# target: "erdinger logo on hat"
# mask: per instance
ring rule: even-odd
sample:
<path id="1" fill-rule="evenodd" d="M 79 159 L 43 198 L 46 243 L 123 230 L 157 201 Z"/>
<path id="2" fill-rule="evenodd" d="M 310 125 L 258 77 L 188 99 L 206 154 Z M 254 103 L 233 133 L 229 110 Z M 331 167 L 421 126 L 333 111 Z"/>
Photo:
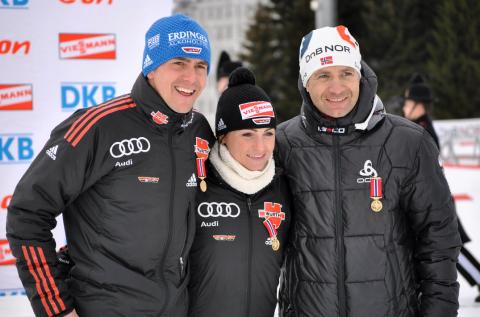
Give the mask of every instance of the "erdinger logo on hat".
<path id="1" fill-rule="evenodd" d="M 251 102 L 244 103 L 239 105 L 239 109 L 241 114 L 242 120 L 252 119 L 256 124 L 266 124 L 270 123 L 270 118 L 275 117 L 274 111 L 272 106 L 270 102 L 262 101 L 255 101 Z M 261 119 L 255 119 L 257 118 L 263 118 Z"/>
<path id="2" fill-rule="evenodd" d="M 314 72 L 322 68 L 332 66 L 346 66 L 354 68 L 361 76 L 361 56 L 359 46 L 355 38 L 351 35 L 346 27 L 340 25 L 336 27 L 325 27 L 314 30 L 305 36 L 302 40 L 299 59 L 300 70 L 303 86 L 306 87 L 308 80 Z"/>
<path id="3" fill-rule="evenodd" d="M 204 46 L 208 45 L 208 40 L 206 36 L 201 33 L 197 31 L 191 30 L 187 30 L 189 31 L 173 32 L 168 34 L 169 46 L 173 46 L 181 44 L 195 44 Z"/>

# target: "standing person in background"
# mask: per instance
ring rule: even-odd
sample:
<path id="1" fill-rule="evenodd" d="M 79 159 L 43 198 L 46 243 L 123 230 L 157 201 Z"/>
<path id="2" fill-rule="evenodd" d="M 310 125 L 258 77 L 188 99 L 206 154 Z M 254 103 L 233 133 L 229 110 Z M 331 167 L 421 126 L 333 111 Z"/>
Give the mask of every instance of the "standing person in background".
<path id="1" fill-rule="evenodd" d="M 259 87 L 255 85 L 254 75 L 246 68 L 238 68 L 231 74 L 228 87 L 221 96 L 218 103 L 215 122 L 218 141 L 212 149 L 207 167 L 207 184 L 197 196 L 196 234 L 191 253 L 191 268 L 192 276 L 189 285 L 190 306 L 189 317 L 209 317 L 218 316 L 241 317 L 273 317 L 277 301 L 276 294 L 291 216 L 289 197 L 289 190 L 280 170 L 276 169 L 272 155 L 275 143 L 276 118 L 274 109 L 267 94 Z"/>
<path id="2" fill-rule="evenodd" d="M 344 26 L 315 29 L 302 39 L 299 59 L 300 69 L 299 88 L 303 101 L 301 115 L 279 125 L 277 136 L 280 164 L 285 170 L 293 195 L 295 219 L 292 232 L 292 250 L 287 251 L 285 279 L 280 296 L 280 316 L 334 317 L 399 316 L 456 316 L 458 308 L 458 286 L 455 265 L 461 244 L 453 202 L 448 185 L 438 161 L 438 150 L 432 139 L 424 129 L 403 118 L 385 113 L 382 102 L 377 95 L 377 77 L 361 58 L 359 44 Z"/>
<path id="3" fill-rule="evenodd" d="M 410 81 L 410 86 L 405 90 L 404 103 L 402 109 L 404 117 L 418 124 L 428 131 L 433 138 L 438 147 L 440 148 L 439 140 L 434 128 L 430 114 L 433 103 L 433 96 L 431 91 L 424 79 L 420 74 L 414 74 Z"/>
<path id="4" fill-rule="evenodd" d="M 229 77 L 232 72 L 236 69 L 242 66 L 242 63 L 238 61 L 231 61 L 230 57 L 226 51 L 222 51 L 220 55 L 219 60 L 217 67 L 216 79 L 217 81 L 217 91 L 220 95 L 228 87 Z"/>
<path id="5" fill-rule="evenodd" d="M 196 158 L 206 159 L 213 136 L 207 121 L 202 115 L 192 110 L 193 105 L 205 87 L 210 61 L 210 46 L 207 33 L 197 22 L 181 14 L 159 19 L 146 32 L 142 69 L 130 93 L 113 99 L 98 106 L 77 111 L 53 130 L 50 139 L 17 185 L 8 209 L 7 224 L 7 236 L 17 263 L 18 271 L 36 316 L 79 316 L 83 317 L 112 316 L 167 316 L 182 317 L 187 314 L 188 300 L 186 294 L 187 277 L 185 268 L 194 230 L 191 224 L 194 220 L 193 204 L 196 188 L 190 184 L 197 178 Z M 56 225 L 55 217 L 62 213 L 70 256 L 74 263 L 68 284 L 62 276 L 51 231 Z"/>
<path id="6" fill-rule="evenodd" d="M 426 129 L 433 138 L 440 150 L 440 145 L 439 140 L 434 128 L 430 114 L 432 110 L 434 98 L 430 88 L 423 77 L 419 74 L 414 74 L 411 79 L 409 87 L 405 90 L 405 101 L 402 109 L 405 117 L 410 120 L 420 125 Z M 461 249 L 457 265 L 458 270 L 471 286 L 476 286 L 480 292 L 480 264 L 472 254 L 465 248 L 464 244 L 471 241 L 459 219 L 458 224 L 460 234 L 463 245 Z M 480 294 L 476 297 L 475 302 L 480 302 Z"/>

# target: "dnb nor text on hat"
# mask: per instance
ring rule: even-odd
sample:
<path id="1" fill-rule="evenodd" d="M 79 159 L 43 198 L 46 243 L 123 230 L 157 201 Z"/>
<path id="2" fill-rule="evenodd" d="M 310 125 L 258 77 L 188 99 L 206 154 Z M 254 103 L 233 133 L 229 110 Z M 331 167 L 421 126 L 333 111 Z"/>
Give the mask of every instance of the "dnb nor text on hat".
<path id="1" fill-rule="evenodd" d="M 302 38 L 299 55 L 300 72 L 303 85 L 305 88 L 309 79 L 313 73 L 320 69 L 331 66 L 344 66 L 351 67 L 361 75 L 361 57 L 359 45 L 358 43 L 345 26 L 340 25 L 335 27 L 325 27 L 314 30 Z"/>

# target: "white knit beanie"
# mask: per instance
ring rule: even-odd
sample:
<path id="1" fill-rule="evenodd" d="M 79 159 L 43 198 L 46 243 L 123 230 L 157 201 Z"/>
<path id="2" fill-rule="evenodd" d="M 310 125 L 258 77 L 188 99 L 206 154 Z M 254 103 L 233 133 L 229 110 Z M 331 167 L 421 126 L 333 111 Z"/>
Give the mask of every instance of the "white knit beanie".
<path id="1" fill-rule="evenodd" d="M 335 27 L 325 27 L 314 30 L 302 38 L 299 57 L 300 71 L 303 86 L 306 87 L 308 81 L 312 74 L 319 69 L 331 66 L 348 66 L 353 68 L 361 75 L 361 58 L 360 49 L 358 43 L 345 26 L 340 25 Z"/>

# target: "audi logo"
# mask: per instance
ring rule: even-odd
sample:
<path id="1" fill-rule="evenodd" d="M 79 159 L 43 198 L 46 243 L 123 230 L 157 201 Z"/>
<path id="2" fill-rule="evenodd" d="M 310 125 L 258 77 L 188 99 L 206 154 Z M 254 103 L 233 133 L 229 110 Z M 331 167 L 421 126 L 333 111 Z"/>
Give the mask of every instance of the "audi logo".
<path id="1" fill-rule="evenodd" d="M 138 138 L 125 139 L 121 141 L 113 143 L 110 148 L 110 152 L 111 156 L 115 158 L 119 158 L 123 156 L 128 156 L 133 154 L 137 154 L 141 152 L 148 152 L 150 149 L 150 144 L 149 140 L 144 137 L 140 137 Z"/>
<path id="2" fill-rule="evenodd" d="M 237 204 L 233 203 L 219 202 L 202 202 L 197 209 L 199 215 L 205 218 L 208 217 L 224 217 L 224 218 L 228 217 L 237 218 L 240 214 L 240 208 Z"/>

